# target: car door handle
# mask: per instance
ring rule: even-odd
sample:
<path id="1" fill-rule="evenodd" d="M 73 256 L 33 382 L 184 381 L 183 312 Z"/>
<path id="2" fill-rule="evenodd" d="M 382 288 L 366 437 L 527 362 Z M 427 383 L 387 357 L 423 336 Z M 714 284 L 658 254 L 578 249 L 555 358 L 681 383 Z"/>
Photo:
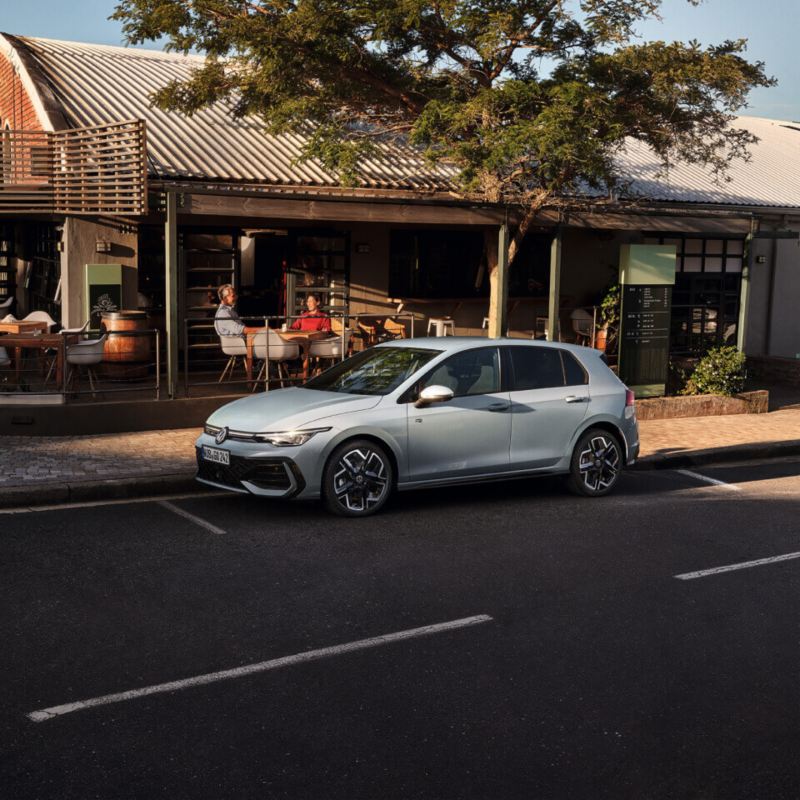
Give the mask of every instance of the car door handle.
<path id="1" fill-rule="evenodd" d="M 565 398 L 565 402 L 570 404 L 575 403 L 588 403 L 590 399 L 588 396 L 579 396 L 571 395 L 566 397 Z"/>
<path id="2" fill-rule="evenodd" d="M 510 407 L 510 403 L 506 402 L 501 403 L 495 403 L 488 406 L 488 410 L 494 412 L 500 412 L 508 410 Z"/>

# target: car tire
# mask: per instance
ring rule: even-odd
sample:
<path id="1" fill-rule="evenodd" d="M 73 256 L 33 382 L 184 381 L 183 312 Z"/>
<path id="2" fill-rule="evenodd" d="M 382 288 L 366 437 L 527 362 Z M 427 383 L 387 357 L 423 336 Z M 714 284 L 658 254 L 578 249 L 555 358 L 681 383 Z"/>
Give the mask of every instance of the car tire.
<path id="1" fill-rule="evenodd" d="M 364 517 L 378 512 L 388 500 L 392 491 L 394 479 L 393 465 L 385 449 L 373 441 L 365 439 L 355 439 L 344 443 L 335 449 L 328 460 L 323 474 L 322 487 L 322 498 L 327 509 L 337 515 L 351 517 Z"/>
<path id="2" fill-rule="evenodd" d="M 574 494 L 591 497 L 598 497 L 608 494 L 614 487 L 618 480 L 624 465 L 624 454 L 618 438 L 606 430 L 598 428 L 591 428 L 582 434 L 573 451 L 567 485 Z"/>

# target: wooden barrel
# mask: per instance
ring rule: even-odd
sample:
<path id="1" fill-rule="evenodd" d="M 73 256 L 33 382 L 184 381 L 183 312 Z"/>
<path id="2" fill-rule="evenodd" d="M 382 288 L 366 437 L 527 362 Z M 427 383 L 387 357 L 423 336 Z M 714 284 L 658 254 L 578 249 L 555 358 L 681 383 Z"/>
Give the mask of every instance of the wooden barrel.
<path id="1" fill-rule="evenodd" d="M 104 347 L 104 371 L 109 378 L 139 378 L 146 377 L 148 373 L 148 365 L 152 359 L 152 337 L 146 334 L 134 335 L 125 335 L 126 332 L 147 331 L 149 327 L 146 312 L 137 310 L 121 310 L 114 312 L 102 312 L 101 329 L 109 334 Z"/>

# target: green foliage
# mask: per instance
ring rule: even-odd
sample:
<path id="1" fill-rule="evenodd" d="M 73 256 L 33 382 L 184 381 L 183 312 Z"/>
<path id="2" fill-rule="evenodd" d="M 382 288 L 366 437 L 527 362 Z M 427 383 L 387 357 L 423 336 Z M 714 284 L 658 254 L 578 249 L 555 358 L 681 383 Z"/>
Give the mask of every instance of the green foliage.
<path id="1" fill-rule="evenodd" d="M 706 394 L 713 394 L 727 396 L 735 395 L 743 390 L 746 375 L 745 366 L 745 355 L 732 346 L 724 346 L 711 350 L 699 361 L 681 394 L 687 395 Z"/>
<path id="2" fill-rule="evenodd" d="M 310 133 L 302 158 L 316 158 L 346 181 L 356 180 L 359 158 L 392 140 L 413 141 L 432 162 L 443 161 L 458 168 L 463 189 L 487 200 L 539 205 L 555 195 L 580 194 L 588 186 L 605 191 L 620 188 L 614 158 L 628 136 L 650 146 L 666 166 L 677 158 L 709 166 L 722 177 L 731 158 L 743 157 L 753 137 L 729 124 L 753 87 L 772 85 L 761 64 L 744 60 L 744 40 L 703 48 L 697 43 L 632 43 L 637 22 L 658 14 L 661 0 L 582 0 L 581 4 L 550 0 L 449 0 L 432 4 L 411 0 L 120 0 L 114 13 L 130 43 L 166 38 L 170 49 L 206 53 L 206 64 L 168 85 L 153 98 L 158 106 L 191 114 L 213 102 L 228 100 L 234 114 L 260 116 L 267 131 Z"/>

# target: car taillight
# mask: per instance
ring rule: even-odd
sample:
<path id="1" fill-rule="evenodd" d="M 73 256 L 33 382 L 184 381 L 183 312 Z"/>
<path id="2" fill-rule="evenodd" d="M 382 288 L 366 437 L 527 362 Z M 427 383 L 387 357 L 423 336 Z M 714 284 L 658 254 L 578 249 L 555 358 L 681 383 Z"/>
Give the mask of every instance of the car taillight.
<path id="1" fill-rule="evenodd" d="M 626 389 L 625 416 L 627 418 L 632 418 L 635 414 L 635 395 L 633 391 L 629 389 Z"/>

